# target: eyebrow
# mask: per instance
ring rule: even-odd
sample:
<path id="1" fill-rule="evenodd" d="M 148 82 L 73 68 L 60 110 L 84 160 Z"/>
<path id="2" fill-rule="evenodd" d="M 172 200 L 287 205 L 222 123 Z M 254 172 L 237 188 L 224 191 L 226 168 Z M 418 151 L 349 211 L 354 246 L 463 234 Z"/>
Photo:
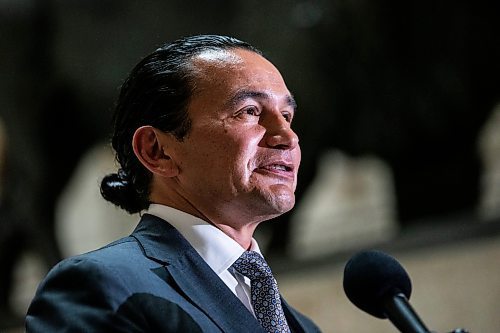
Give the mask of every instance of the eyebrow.
<path id="1" fill-rule="evenodd" d="M 250 98 L 252 99 L 256 99 L 271 100 L 271 95 L 265 92 L 248 90 L 240 90 L 229 100 L 227 104 L 234 107 L 243 101 Z M 292 94 L 286 95 L 286 104 L 294 109 L 295 113 L 297 109 L 297 104 Z"/>

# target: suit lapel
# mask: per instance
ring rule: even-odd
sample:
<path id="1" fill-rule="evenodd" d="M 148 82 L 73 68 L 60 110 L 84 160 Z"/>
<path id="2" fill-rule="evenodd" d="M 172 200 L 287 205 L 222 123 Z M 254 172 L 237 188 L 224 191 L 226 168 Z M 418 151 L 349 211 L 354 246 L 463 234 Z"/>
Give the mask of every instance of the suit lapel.
<path id="1" fill-rule="evenodd" d="M 263 328 L 242 303 L 227 287 L 176 229 L 162 219 L 149 215 L 144 215 L 132 236 L 136 238 L 142 246 L 147 257 L 161 263 L 191 303 L 207 315 L 223 332 L 264 332 Z"/>
<path id="2" fill-rule="evenodd" d="M 239 299 L 235 296 L 203 260 L 199 257 L 197 253 L 188 253 L 182 259 L 186 261 L 179 265 L 173 265 L 166 267 L 178 285 L 195 304 L 208 316 L 213 319 L 223 332 L 259 332 L 263 331 L 261 326 Z"/>

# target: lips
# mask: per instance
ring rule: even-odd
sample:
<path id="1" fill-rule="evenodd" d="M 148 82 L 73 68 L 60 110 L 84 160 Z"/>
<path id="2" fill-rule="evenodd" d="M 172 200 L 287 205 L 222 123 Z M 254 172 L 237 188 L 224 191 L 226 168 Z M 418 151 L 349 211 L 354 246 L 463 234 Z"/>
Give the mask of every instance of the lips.
<path id="1" fill-rule="evenodd" d="M 294 166 L 292 163 L 284 161 L 269 161 L 262 163 L 258 168 L 257 166 L 256 171 L 265 174 L 289 178 L 294 178 Z"/>
<path id="2" fill-rule="evenodd" d="M 291 166 L 283 164 L 269 164 L 271 165 L 267 165 L 260 167 L 263 169 L 265 169 L 271 171 L 281 171 L 288 172 L 293 171 L 293 168 Z"/>

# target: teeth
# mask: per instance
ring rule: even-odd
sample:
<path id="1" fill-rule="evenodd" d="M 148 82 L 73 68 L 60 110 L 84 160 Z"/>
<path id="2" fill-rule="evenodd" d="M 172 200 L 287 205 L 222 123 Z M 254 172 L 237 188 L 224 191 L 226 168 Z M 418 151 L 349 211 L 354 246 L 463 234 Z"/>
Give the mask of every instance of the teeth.
<path id="1" fill-rule="evenodd" d="M 266 166 L 267 169 L 274 170 L 287 171 L 287 167 L 283 165 L 269 165 L 271 166 Z"/>

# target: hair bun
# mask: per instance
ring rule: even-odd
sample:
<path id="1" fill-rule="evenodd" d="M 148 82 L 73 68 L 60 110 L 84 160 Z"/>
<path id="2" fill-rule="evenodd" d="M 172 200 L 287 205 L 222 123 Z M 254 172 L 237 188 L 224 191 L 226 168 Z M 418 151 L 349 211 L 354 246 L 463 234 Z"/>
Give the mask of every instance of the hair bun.
<path id="1" fill-rule="evenodd" d="M 110 202 L 132 214 L 138 212 L 143 208 L 140 202 L 139 196 L 133 185 L 129 180 L 126 172 L 121 169 L 118 172 L 106 175 L 101 182 L 100 191 L 104 199 Z"/>

